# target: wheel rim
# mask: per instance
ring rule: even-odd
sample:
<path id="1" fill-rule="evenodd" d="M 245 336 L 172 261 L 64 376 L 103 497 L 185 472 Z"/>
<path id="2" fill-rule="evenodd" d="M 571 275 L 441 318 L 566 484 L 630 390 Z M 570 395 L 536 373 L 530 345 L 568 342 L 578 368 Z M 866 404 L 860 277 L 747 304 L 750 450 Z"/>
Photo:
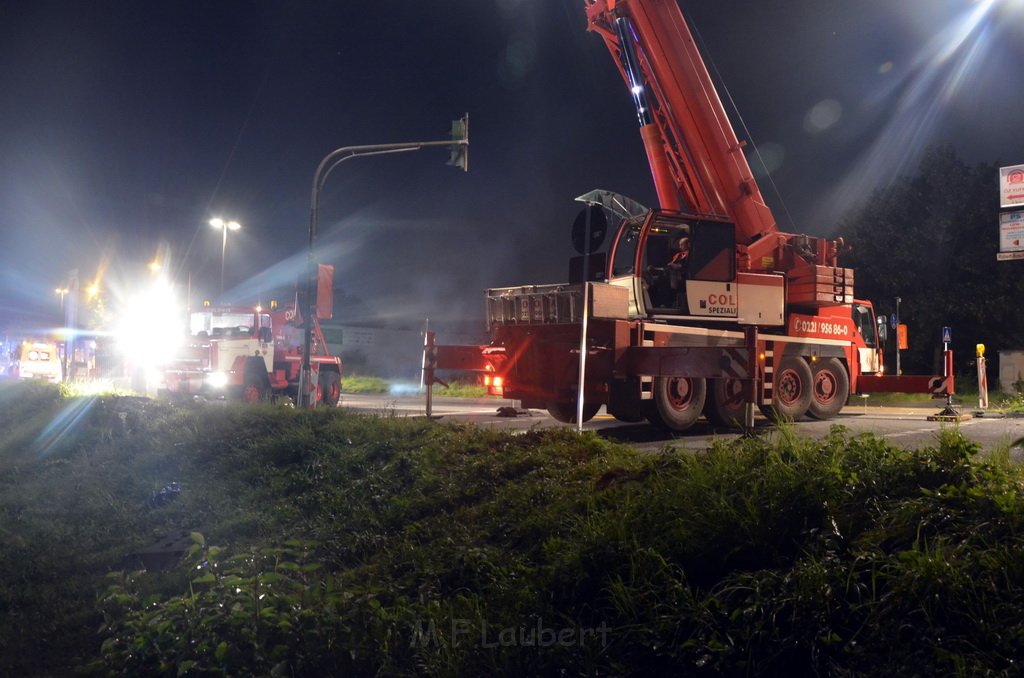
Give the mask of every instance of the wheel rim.
<path id="1" fill-rule="evenodd" d="M 838 390 L 838 382 L 836 376 L 828 369 L 822 369 L 815 375 L 813 391 L 817 401 L 823 404 L 830 404 L 836 397 Z"/>
<path id="2" fill-rule="evenodd" d="M 802 394 L 800 377 L 795 370 L 787 369 L 781 373 L 777 382 L 777 391 L 779 400 L 786 405 L 792 405 L 796 403 L 800 400 Z"/>
<path id="3" fill-rule="evenodd" d="M 693 402 L 693 391 L 689 379 L 685 378 L 670 379 L 667 385 L 667 402 L 671 408 L 677 411 L 685 411 L 691 409 Z"/>
<path id="4" fill-rule="evenodd" d="M 246 384 L 243 390 L 243 399 L 245 402 L 252 403 L 258 402 L 261 398 L 261 390 L 256 384 Z"/>
<path id="5" fill-rule="evenodd" d="M 741 381 L 737 379 L 727 378 L 722 385 L 722 404 L 730 408 L 739 406 L 743 404 L 743 385 Z"/>

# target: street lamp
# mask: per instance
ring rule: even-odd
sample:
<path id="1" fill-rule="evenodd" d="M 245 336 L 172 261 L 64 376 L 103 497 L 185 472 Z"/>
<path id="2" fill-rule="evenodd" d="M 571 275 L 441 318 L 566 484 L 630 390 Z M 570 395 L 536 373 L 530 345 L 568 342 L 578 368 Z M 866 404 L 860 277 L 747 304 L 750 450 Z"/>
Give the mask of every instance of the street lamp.
<path id="1" fill-rule="evenodd" d="M 210 220 L 209 223 L 211 227 L 221 230 L 223 235 L 222 240 L 221 272 L 220 285 L 220 298 L 222 299 L 223 295 L 224 285 L 225 260 L 227 236 L 228 230 L 236 231 L 240 229 L 241 225 L 236 221 L 225 221 L 218 217 Z"/>
<path id="2" fill-rule="evenodd" d="M 57 288 L 53 291 L 60 297 L 60 308 L 63 316 L 64 304 L 64 300 L 66 296 L 69 292 L 69 288 Z"/>
<path id="3" fill-rule="evenodd" d="M 69 363 L 67 359 L 68 353 L 68 328 L 71 324 L 65 315 L 64 302 L 65 298 L 70 291 L 69 287 L 58 287 L 53 291 L 60 297 L 60 311 L 62 322 L 65 326 L 61 333 L 65 340 L 61 344 L 60 349 L 62 353 L 61 357 L 62 374 L 68 374 Z"/>

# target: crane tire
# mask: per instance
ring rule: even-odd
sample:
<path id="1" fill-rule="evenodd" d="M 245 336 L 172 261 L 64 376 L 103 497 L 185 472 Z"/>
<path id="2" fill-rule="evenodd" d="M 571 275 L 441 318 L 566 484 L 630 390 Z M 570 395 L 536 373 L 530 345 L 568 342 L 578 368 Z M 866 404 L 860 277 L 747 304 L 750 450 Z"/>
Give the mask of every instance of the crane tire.
<path id="1" fill-rule="evenodd" d="M 254 403 L 266 401 L 269 397 L 270 390 L 265 378 L 254 371 L 247 371 L 244 377 L 240 395 L 243 402 L 248 403 Z"/>
<path id="2" fill-rule="evenodd" d="M 706 384 L 704 378 L 672 377 L 656 377 L 654 381 L 653 400 L 643 401 L 645 415 L 650 423 L 666 430 L 678 432 L 690 428 L 701 415 L 706 397 Z"/>
<path id="3" fill-rule="evenodd" d="M 812 369 L 812 398 L 807 412 L 813 418 L 823 420 L 830 419 L 839 413 L 848 400 L 849 394 L 849 377 L 841 361 L 836 358 L 824 358 L 815 363 Z"/>
<path id="4" fill-rule="evenodd" d="M 321 395 L 319 404 L 328 407 L 336 407 L 340 401 L 341 393 L 341 384 L 340 375 L 336 372 L 332 370 L 321 370 L 318 376 L 319 390 Z"/>
<path id="5" fill-rule="evenodd" d="M 705 415 L 712 424 L 725 427 L 742 427 L 744 421 L 746 404 L 744 396 L 744 385 L 742 380 L 731 378 L 709 379 L 708 392 L 704 408 Z"/>
<path id="6" fill-rule="evenodd" d="M 782 358 L 774 375 L 772 394 L 773 402 L 770 410 L 772 418 L 797 421 L 803 418 L 810 407 L 812 396 L 812 373 L 807 361 L 797 355 Z"/>

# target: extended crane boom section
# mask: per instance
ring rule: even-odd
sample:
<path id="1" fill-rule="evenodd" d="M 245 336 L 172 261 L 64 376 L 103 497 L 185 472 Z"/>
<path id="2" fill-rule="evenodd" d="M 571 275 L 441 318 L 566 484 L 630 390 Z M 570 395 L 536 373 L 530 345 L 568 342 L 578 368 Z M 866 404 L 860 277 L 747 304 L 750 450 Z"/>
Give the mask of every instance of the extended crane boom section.
<path id="1" fill-rule="evenodd" d="M 689 29 L 675 0 L 585 0 L 589 29 L 601 35 L 628 85 L 638 109 L 643 139 L 660 201 L 663 208 L 692 212 L 711 217 L 726 217 L 735 222 L 738 244 L 747 244 L 777 230 L 775 219 L 765 203 L 738 140 Z"/>

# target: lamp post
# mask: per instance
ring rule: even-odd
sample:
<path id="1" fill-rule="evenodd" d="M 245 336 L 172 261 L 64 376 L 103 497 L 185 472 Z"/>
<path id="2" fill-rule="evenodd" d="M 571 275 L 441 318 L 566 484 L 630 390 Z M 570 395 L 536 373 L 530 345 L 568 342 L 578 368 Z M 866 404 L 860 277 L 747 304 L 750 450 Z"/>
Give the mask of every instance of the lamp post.
<path id="1" fill-rule="evenodd" d="M 68 338 L 70 322 L 65 315 L 65 309 L 64 302 L 65 298 L 70 291 L 69 287 L 58 287 L 53 291 L 59 296 L 60 302 L 60 310 L 61 320 L 64 325 L 64 329 L 60 331 L 64 340 L 60 344 L 59 349 L 61 353 L 60 357 L 63 375 L 67 375 L 69 366 L 68 353 Z"/>
<path id="2" fill-rule="evenodd" d="M 53 291 L 60 297 L 60 309 L 63 317 L 64 305 L 64 300 L 66 296 L 69 292 L 69 288 L 62 287 L 61 288 L 57 288 Z"/>
<path id="3" fill-rule="evenodd" d="M 235 231 L 240 229 L 241 225 L 236 221 L 226 221 L 218 217 L 209 220 L 210 226 L 214 228 L 222 231 L 222 245 L 221 266 L 220 289 L 220 300 L 223 296 L 224 286 L 225 262 L 227 235 L 229 230 Z"/>

